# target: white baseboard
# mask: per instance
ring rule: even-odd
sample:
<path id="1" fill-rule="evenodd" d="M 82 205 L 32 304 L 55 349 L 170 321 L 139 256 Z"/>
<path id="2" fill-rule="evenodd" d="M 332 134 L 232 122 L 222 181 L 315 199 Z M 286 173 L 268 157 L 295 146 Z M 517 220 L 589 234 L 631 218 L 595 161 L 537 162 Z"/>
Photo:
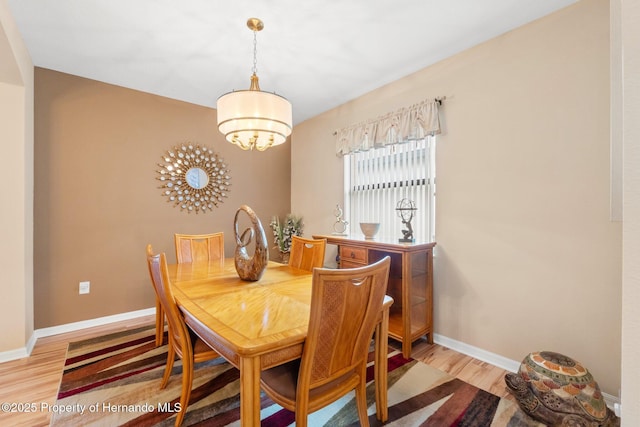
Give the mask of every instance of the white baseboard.
<path id="1" fill-rule="evenodd" d="M 24 347 L 3 352 L 0 352 L 0 363 L 23 358 L 28 357 L 33 349 L 38 338 L 46 337 L 79 330 L 92 327 L 105 325 L 119 321 L 128 320 L 150 315 L 155 315 L 155 307 L 152 308 L 103 317 L 40 329 L 35 330 Z"/>
<path id="2" fill-rule="evenodd" d="M 502 356 L 456 340 L 438 334 L 434 334 L 434 342 L 438 344 L 479 360 L 493 365 L 510 372 L 516 373 L 520 366 L 521 362 L 506 358 Z M 620 398 L 604 392 L 602 394 L 608 407 L 612 410 L 619 408 L 620 402 Z"/>
<path id="3" fill-rule="evenodd" d="M 7 351 L 0 353 L 0 363 L 19 359 L 28 357 L 30 353 L 27 350 L 27 346 L 21 348 Z"/>
<path id="4" fill-rule="evenodd" d="M 482 361 L 493 365 L 510 372 L 517 372 L 520 366 L 521 362 L 512 360 L 491 352 L 479 348 L 438 334 L 434 334 L 434 342 L 445 347 L 450 348 L 461 353 L 468 355 Z"/>

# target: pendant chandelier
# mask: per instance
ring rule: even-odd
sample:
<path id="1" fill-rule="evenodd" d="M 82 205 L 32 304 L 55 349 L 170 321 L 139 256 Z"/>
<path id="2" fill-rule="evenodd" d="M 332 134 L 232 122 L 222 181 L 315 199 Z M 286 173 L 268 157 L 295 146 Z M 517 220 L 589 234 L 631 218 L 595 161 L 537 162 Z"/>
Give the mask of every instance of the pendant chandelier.
<path id="1" fill-rule="evenodd" d="M 226 140 L 238 146 L 244 150 L 253 150 L 264 151 L 270 147 L 284 143 L 292 130 L 292 110 L 291 103 L 285 98 L 276 94 L 261 91 L 258 83 L 256 51 L 257 41 L 256 34 L 264 28 L 263 22 L 256 18 L 250 18 L 247 22 L 247 26 L 254 32 L 254 38 L 253 65 L 250 88 L 246 90 L 233 91 L 219 97 L 217 101 L 217 118 L 219 131 L 225 135 Z"/>

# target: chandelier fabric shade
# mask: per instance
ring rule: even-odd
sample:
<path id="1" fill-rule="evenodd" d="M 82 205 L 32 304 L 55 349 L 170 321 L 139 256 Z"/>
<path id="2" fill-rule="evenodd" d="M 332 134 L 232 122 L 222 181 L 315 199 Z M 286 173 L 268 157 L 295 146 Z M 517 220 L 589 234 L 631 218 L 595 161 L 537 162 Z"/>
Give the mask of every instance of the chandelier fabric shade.
<path id="1" fill-rule="evenodd" d="M 263 151 L 270 147 L 284 143 L 292 131 L 292 107 L 288 100 L 276 94 L 257 90 L 242 90 L 228 93 L 220 97 L 217 101 L 218 129 L 225 136 L 226 140 L 245 150 L 255 149 Z"/>
<path id="2" fill-rule="evenodd" d="M 292 131 L 292 107 L 290 102 L 285 98 L 274 93 L 264 92 L 260 90 L 258 77 L 256 73 L 257 63 L 256 33 L 264 28 L 263 22 L 257 18 L 249 18 L 246 25 L 254 32 L 254 49 L 253 72 L 249 89 L 230 92 L 219 97 L 217 101 L 217 117 L 218 129 L 225 137 L 227 141 L 236 145 L 244 150 L 254 150 L 263 151 L 271 147 L 284 143 Z"/>

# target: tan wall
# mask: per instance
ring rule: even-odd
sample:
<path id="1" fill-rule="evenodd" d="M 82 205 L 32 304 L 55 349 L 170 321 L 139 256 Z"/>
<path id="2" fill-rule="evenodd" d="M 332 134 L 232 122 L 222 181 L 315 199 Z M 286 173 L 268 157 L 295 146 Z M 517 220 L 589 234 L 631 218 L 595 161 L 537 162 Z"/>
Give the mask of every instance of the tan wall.
<path id="1" fill-rule="evenodd" d="M 240 205 L 247 204 L 257 212 L 270 239 L 268 224 L 271 215 L 288 213 L 290 204 L 290 143 L 262 152 L 245 152 L 227 143 L 217 130 L 215 110 L 43 69 L 36 68 L 35 265 L 35 326 L 41 328 L 153 307 L 154 299 L 144 258 L 145 244 L 152 243 L 155 250 L 167 252 L 170 262 L 175 260 L 173 233 L 190 233 L 225 232 L 225 254 L 234 256 L 233 218 Z M 162 155 L 170 148 L 188 141 L 212 147 L 228 164 L 231 171 L 231 188 L 228 198 L 215 211 L 205 214 L 188 214 L 169 204 L 161 194 L 156 172 Z M 78 283 L 85 280 L 91 281 L 91 294 L 78 295 Z"/>
<path id="2" fill-rule="evenodd" d="M 0 138 L 4 160 L 3 164 L 0 168 L 0 180 L 3 184 L 3 200 L 0 218 L 0 269 L 3 273 L 0 287 L 2 294 L 0 301 L 0 323 L 3 327 L 3 331 L 0 335 L 0 352 L 23 349 L 33 332 L 33 273 L 32 269 L 33 257 L 33 65 L 7 6 L 6 1 L 2 0 L 0 4 Z"/>
<path id="3" fill-rule="evenodd" d="M 584 0 L 572 6 L 471 49 L 347 103 L 297 126 L 292 147 L 292 209 L 306 217 L 308 233 L 331 232 L 333 206 L 342 199 L 342 160 L 335 158 L 333 130 L 428 98 L 447 96 L 442 109 L 444 132 L 437 140 L 437 247 L 435 273 L 435 333 L 517 361 L 533 350 L 554 350 L 577 358 L 591 370 L 605 392 L 617 396 L 620 385 L 621 224 L 609 221 L 609 2 Z"/>
<path id="4" fill-rule="evenodd" d="M 9 297 L 0 300 L 0 312 L 9 321 L 17 323 L 20 327 L 9 330 L 0 337 L 0 348 L 5 350 L 14 349 L 24 346 L 24 323 L 25 315 L 24 310 L 25 302 L 24 297 L 25 285 L 23 268 L 25 243 L 23 239 L 24 233 L 23 214 L 24 193 L 21 183 L 15 181 L 15 177 L 20 176 L 25 164 L 21 162 L 8 162 L 0 171 L 0 175 L 5 182 L 12 182 L 16 184 L 16 188 L 12 185 L 7 186 L 10 192 L 7 200 L 16 204 L 8 203 L 10 209 L 1 209 L 0 227 L 4 241 L 0 247 L 0 257 L 3 269 L 7 273 L 3 280 L 3 293 Z M 14 142 L 22 140 L 22 128 L 20 124 L 24 119 L 22 114 L 24 102 L 24 92 L 22 87 L 0 83 L 0 135 L 8 141 Z M 11 158 L 19 156 L 24 144 L 3 144 L 5 154 Z"/>
<path id="5" fill-rule="evenodd" d="M 638 305 L 640 298 L 640 124 L 640 115 L 640 2 L 612 1 L 612 11 L 620 26 L 620 42 L 625 55 L 622 66 L 624 83 L 623 128 L 619 135 L 623 135 L 624 147 L 624 210 L 623 245 L 622 334 L 622 381 L 621 394 L 623 398 L 622 411 L 623 426 L 640 425 L 640 381 L 640 365 L 637 358 L 640 353 L 640 311 Z"/>

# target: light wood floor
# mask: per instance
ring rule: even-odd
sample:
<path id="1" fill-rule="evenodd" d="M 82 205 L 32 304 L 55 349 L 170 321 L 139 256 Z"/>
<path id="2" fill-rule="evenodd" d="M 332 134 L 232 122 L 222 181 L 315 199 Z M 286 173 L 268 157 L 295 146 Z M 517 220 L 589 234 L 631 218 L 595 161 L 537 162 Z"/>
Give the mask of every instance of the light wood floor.
<path id="1" fill-rule="evenodd" d="M 35 412 L 9 413 L 0 410 L 0 425 L 23 426 L 27 427 L 48 426 L 51 414 L 45 408 L 54 404 L 60 381 L 68 343 L 107 333 L 134 328 L 156 322 L 153 315 L 140 318 L 38 339 L 30 357 L 0 364 L 0 403 L 6 402 L 31 405 L 35 408 Z M 503 379 L 506 371 L 436 344 L 429 344 L 424 340 L 419 340 L 414 345 L 412 357 L 459 378 L 482 389 L 503 397 L 512 398 L 506 390 Z"/>

